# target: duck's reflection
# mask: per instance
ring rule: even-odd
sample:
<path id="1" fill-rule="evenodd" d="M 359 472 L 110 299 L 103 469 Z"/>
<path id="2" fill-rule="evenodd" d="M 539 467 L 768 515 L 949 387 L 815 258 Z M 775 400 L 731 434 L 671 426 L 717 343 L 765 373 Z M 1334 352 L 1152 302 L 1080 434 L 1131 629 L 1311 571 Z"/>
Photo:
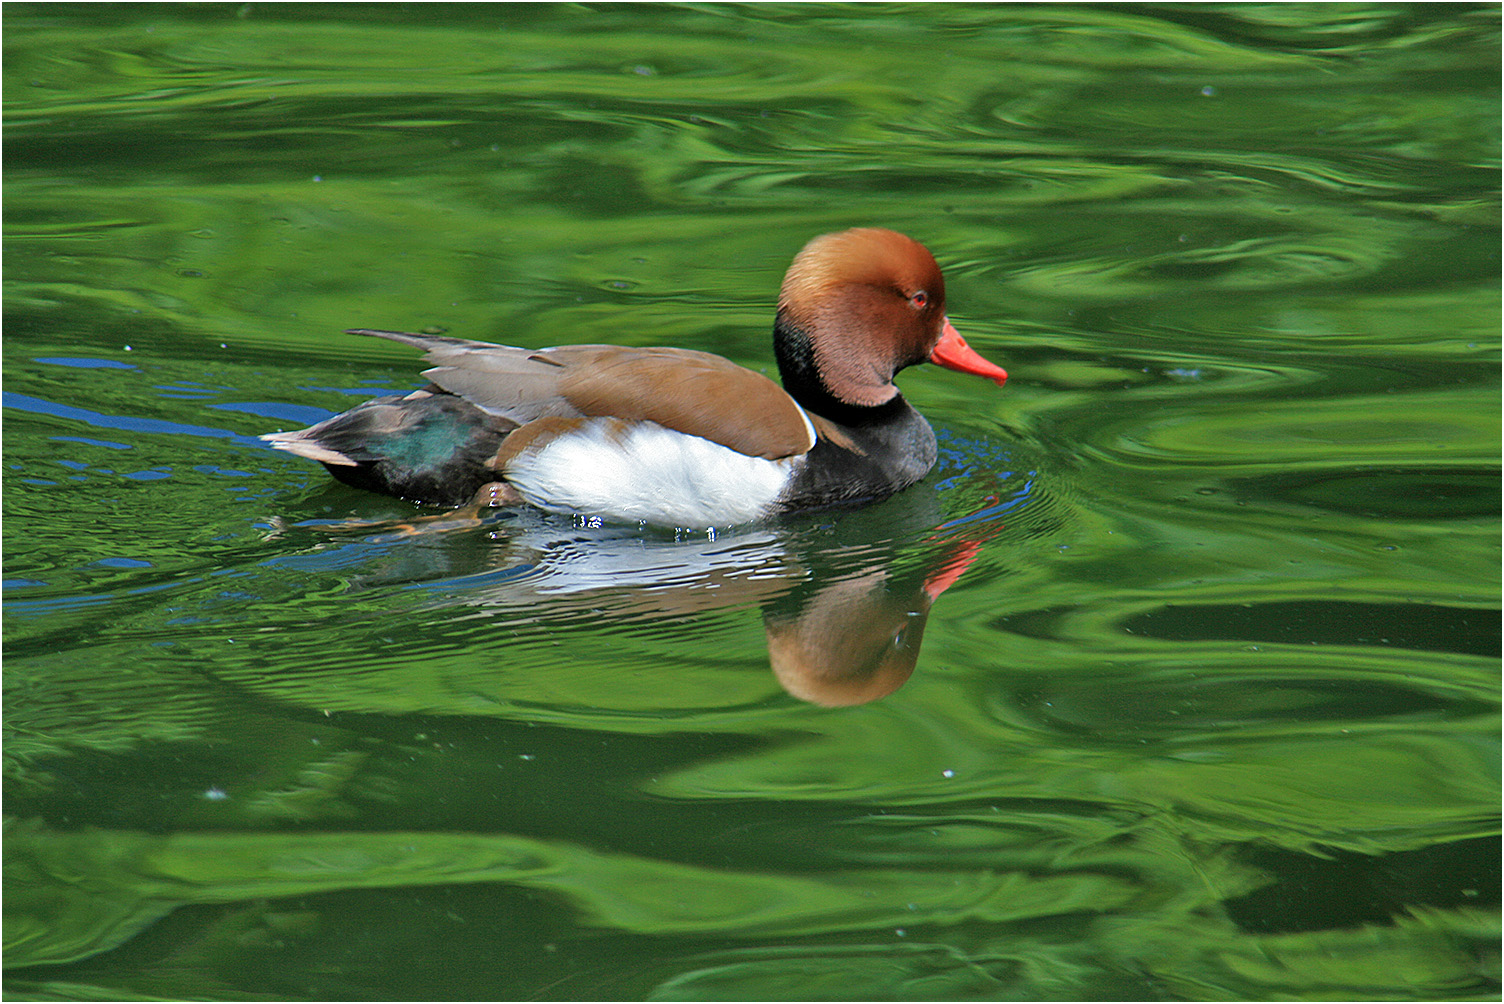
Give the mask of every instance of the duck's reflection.
<path id="1" fill-rule="evenodd" d="M 575 628 L 583 621 L 608 632 L 613 624 L 674 624 L 715 612 L 754 607 L 762 613 L 771 668 L 782 687 L 795 698 L 827 707 L 848 706 L 874 701 L 900 688 L 914 671 L 932 604 L 970 567 L 985 540 L 1002 528 L 996 519 L 957 520 L 941 528 L 931 495 L 928 504 L 889 507 L 881 523 L 847 514 L 823 523 L 757 528 L 679 540 L 631 528 L 593 527 L 523 510 L 483 519 L 443 518 L 363 536 L 366 543 L 380 546 L 353 581 L 368 586 L 398 582 L 431 591 L 438 605 L 463 604 L 477 614 Z"/>
<path id="2" fill-rule="evenodd" d="M 913 672 L 919 656 L 923 632 L 933 602 L 965 572 L 981 547 L 979 541 L 961 540 L 938 552 L 936 564 L 917 586 L 903 586 L 890 568 L 877 564 L 858 574 L 822 583 L 807 591 L 789 613 L 776 608 L 764 612 L 768 652 L 774 674 L 787 692 L 796 698 L 827 707 L 857 705 L 881 698 L 900 688 Z"/>

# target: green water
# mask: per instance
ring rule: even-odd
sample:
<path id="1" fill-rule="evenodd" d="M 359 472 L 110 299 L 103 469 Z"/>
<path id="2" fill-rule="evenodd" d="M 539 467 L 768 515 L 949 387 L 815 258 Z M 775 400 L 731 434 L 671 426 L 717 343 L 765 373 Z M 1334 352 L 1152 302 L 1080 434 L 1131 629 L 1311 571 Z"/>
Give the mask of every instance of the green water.
<path id="1" fill-rule="evenodd" d="M 1499 7 L 1349 4 L 1073 6 L 78 5 L 5 4 L 4 514 L 5 922 L 7 999 L 1497 999 L 1499 924 Z M 900 381 L 941 435 L 941 462 L 927 482 L 878 507 L 705 536 L 591 526 L 525 512 L 405 532 L 415 507 L 334 485 L 321 469 L 254 440 L 421 381 L 410 349 L 338 333 L 362 325 L 535 345 L 597 341 L 694 346 L 768 369 L 773 301 L 786 263 L 809 236 L 851 225 L 889 225 L 927 242 L 946 270 L 950 316 L 975 348 L 1010 369 L 1007 388 L 925 366 Z M 892 634 L 891 666 L 871 675 L 842 658 Z"/>

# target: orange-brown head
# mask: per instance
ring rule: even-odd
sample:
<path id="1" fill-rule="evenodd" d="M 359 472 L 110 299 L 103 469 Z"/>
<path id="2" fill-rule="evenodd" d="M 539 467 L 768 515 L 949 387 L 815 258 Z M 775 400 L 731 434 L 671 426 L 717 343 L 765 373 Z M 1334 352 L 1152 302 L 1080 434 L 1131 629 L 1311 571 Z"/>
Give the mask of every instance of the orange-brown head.
<path id="1" fill-rule="evenodd" d="M 816 237 L 802 249 L 791 264 L 780 290 L 776 350 L 784 382 L 794 394 L 812 379 L 845 406 L 869 407 L 884 404 L 898 393 L 891 379 L 902 368 L 927 360 L 1003 383 L 1007 374 L 969 349 L 945 316 L 945 281 L 931 253 L 920 243 L 900 233 L 880 228 L 858 228 Z"/>

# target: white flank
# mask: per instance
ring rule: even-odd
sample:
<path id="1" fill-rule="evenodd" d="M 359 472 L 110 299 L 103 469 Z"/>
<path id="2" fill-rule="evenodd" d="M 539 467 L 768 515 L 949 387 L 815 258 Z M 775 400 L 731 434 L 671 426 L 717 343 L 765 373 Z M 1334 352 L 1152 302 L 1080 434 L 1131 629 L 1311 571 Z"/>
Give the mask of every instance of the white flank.
<path id="1" fill-rule="evenodd" d="M 618 419 L 590 419 L 577 431 L 551 440 L 536 451 L 526 451 L 507 464 L 506 478 L 530 504 L 554 512 L 596 515 L 619 521 L 645 521 L 659 526 L 702 529 L 747 523 L 766 515 L 803 460 L 803 456 L 773 461 L 747 456 L 702 438 L 676 432 L 647 421 L 624 426 Z"/>

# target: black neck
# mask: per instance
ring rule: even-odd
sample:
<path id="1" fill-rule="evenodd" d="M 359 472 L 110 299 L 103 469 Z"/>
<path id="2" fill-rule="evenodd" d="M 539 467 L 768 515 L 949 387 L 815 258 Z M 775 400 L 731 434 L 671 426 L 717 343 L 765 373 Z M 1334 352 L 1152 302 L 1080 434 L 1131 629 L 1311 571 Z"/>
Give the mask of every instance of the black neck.
<path id="1" fill-rule="evenodd" d="M 814 354 L 813 345 L 807 333 L 793 324 L 780 311 L 775 324 L 775 356 L 784 388 L 792 398 L 808 411 L 848 427 L 859 427 L 893 419 L 907 407 L 900 392 L 888 401 L 876 406 L 853 405 L 840 399 L 829 389 L 819 371 Z"/>

